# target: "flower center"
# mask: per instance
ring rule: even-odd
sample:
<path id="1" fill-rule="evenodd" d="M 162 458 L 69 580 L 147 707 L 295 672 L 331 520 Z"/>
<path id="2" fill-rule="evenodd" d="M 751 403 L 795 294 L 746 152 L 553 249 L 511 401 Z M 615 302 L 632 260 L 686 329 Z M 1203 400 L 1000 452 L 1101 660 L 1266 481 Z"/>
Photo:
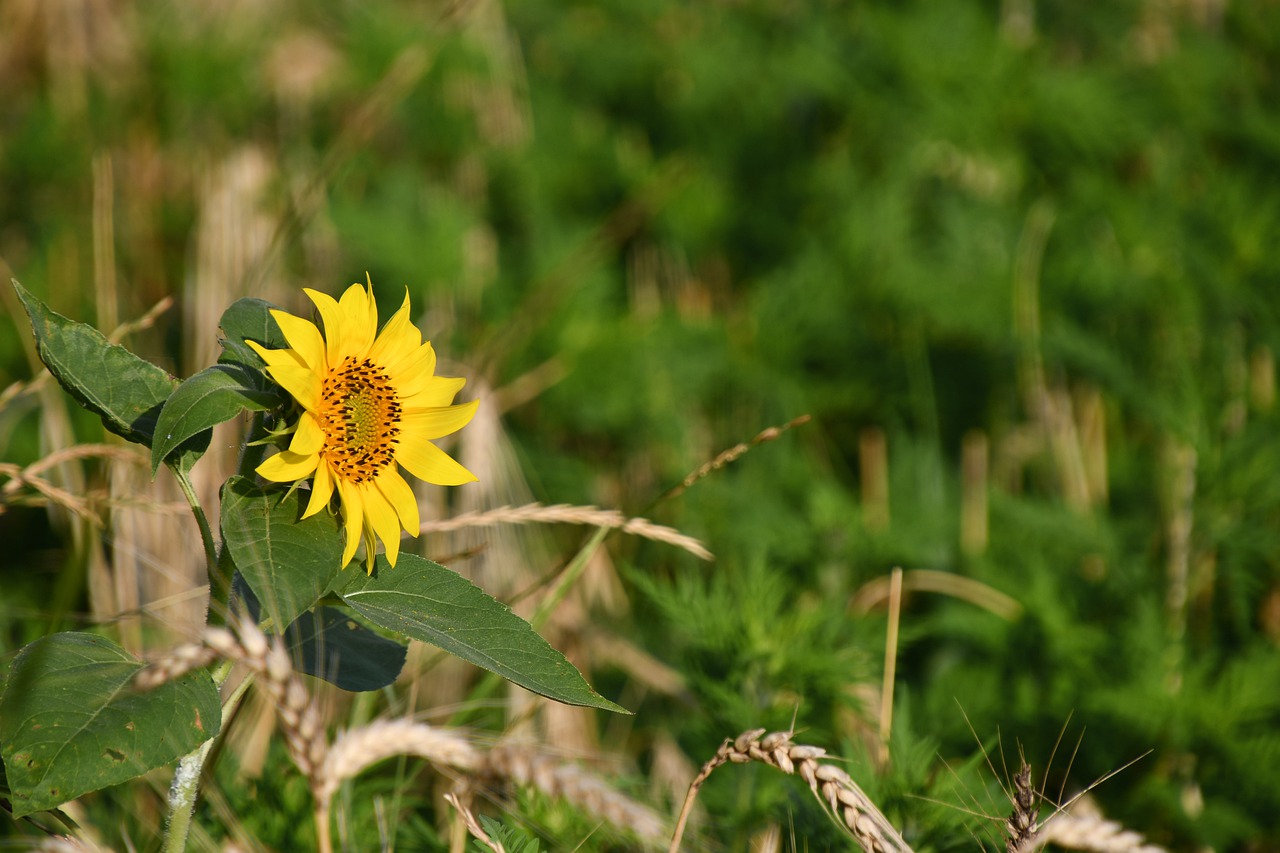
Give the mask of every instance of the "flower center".
<path id="1" fill-rule="evenodd" d="M 394 388 L 382 368 L 367 359 L 346 358 L 324 381 L 318 418 L 327 439 L 321 452 L 336 476 L 357 484 L 373 478 L 386 466 L 394 462 L 401 412 L 401 407 Z"/>

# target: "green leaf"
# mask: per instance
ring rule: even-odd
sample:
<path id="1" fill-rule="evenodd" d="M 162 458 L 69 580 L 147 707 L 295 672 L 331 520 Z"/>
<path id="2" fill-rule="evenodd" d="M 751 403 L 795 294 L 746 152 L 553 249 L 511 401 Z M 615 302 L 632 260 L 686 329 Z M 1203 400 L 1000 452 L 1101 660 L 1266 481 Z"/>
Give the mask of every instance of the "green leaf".
<path id="1" fill-rule="evenodd" d="M 221 495 L 221 531 L 232 561 L 261 603 L 278 633 L 313 606 L 341 568 L 342 540 L 334 516 L 324 512 L 301 520 L 306 492 L 287 493 L 282 489 L 262 490 L 243 477 L 233 477 L 224 484 Z"/>
<path id="2" fill-rule="evenodd" d="M 626 713 L 625 709 L 599 696 L 565 657 L 546 642 L 525 620 L 458 574 L 438 564 L 412 554 L 401 554 L 396 567 L 391 569 L 384 556 L 378 556 L 374 576 L 352 571 L 350 579 L 335 584 L 335 589 L 346 603 L 377 625 L 432 644 L 541 695 L 567 704 L 588 706 Z"/>
<path id="3" fill-rule="evenodd" d="M 379 635 L 338 609 L 331 607 L 318 607 L 315 613 L 305 612 L 287 629 L 286 639 L 294 655 L 297 668 L 310 675 L 319 677 L 343 689 L 356 692 L 378 690 L 393 683 L 402 669 L 406 658 L 407 647 Z"/>
<path id="4" fill-rule="evenodd" d="M 246 409 L 258 411 L 268 410 L 279 403 L 279 398 L 267 389 L 260 373 L 235 364 L 219 364 L 205 369 L 182 382 L 162 406 L 155 429 L 155 439 L 152 445 L 151 464 L 153 477 L 166 456 L 188 439 L 236 416 Z"/>
<path id="5" fill-rule="evenodd" d="M 263 366 L 262 359 L 243 342 L 248 338 L 270 349 L 288 348 L 288 344 L 278 325 L 269 312 L 276 307 L 267 301 L 256 298 L 241 298 L 228 307 L 221 317 L 219 324 L 222 335 L 219 341 L 223 348 L 223 353 L 219 359 L 220 363 L 238 364 L 257 370 Z"/>
<path id="6" fill-rule="evenodd" d="M 112 344 L 99 332 L 88 325 L 76 322 L 54 312 L 14 280 L 13 284 L 29 316 L 40 358 L 63 387 L 84 407 L 100 416 L 107 429 L 131 441 L 150 446 L 161 407 L 177 385 L 177 380 L 162 369 L 140 358 L 119 345 Z"/>
<path id="7" fill-rule="evenodd" d="M 133 690 L 130 681 L 143 664 L 122 648 L 102 637 L 83 633 L 59 633 L 42 638 L 26 646 L 16 658 L 0 706 L 0 753 L 5 763 L 14 817 L 52 808 L 85 793 L 128 780 L 182 756 L 216 733 L 221 723 L 218 693 L 207 673 L 196 672 L 147 692 Z"/>

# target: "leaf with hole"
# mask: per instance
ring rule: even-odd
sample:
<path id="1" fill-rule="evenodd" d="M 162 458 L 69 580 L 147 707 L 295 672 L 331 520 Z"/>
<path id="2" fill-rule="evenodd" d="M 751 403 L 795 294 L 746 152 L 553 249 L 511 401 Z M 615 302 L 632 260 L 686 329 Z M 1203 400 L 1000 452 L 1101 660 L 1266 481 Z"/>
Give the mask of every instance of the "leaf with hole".
<path id="1" fill-rule="evenodd" d="M 195 672 L 146 692 L 135 691 L 130 681 L 144 664 L 119 646 L 99 636 L 82 633 L 58 633 L 37 640 L 21 650 L 14 661 L 0 705 L 0 753 L 4 761 L 13 814 L 16 818 L 53 807 L 83 794 L 131 779 L 188 753 L 220 729 L 219 695 L 207 673 Z"/>
<path id="2" fill-rule="evenodd" d="M 401 554 L 394 569 L 379 555 L 373 576 L 353 571 L 349 579 L 340 578 L 333 587 L 346 603 L 377 625 L 429 643 L 541 695 L 568 704 L 594 707 L 626 713 L 625 709 L 596 694 L 573 665 L 512 610 L 454 572 L 438 564 L 412 554 Z"/>

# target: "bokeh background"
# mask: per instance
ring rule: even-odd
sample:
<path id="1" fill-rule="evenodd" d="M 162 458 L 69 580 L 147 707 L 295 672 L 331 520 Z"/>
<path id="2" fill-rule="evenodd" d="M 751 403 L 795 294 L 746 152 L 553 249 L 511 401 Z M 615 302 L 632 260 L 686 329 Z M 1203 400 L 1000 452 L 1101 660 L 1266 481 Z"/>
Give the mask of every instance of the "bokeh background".
<path id="1" fill-rule="evenodd" d="M 722 739 L 752 727 L 789 728 L 836 753 L 919 851 L 1002 846 L 1000 789 L 1022 752 L 1055 799 L 1146 755 L 1090 792 L 1102 812 L 1174 850 L 1280 850 L 1280 444 L 1275 372 L 1280 326 L 1280 8 L 1273 0 L 820 2 L 654 0 L 389 2 L 9 0 L 0 3 L 0 267 L 65 315 L 94 324 L 181 377 L 217 358 L 217 316 L 236 297 L 255 294 L 302 313 L 304 285 L 333 293 L 370 273 L 385 313 L 409 292 L 447 372 L 468 376 L 482 413 L 450 449 L 482 477 L 473 488 L 420 493 L 433 517 L 535 501 L 619 508 L 699 537 L 717 557 L 711 564 L 664 543 L 614 536 L 547 631 L 602 692 L 637 712 L 626 719 L 473 696 L 474 676 L 419 649 L 395 692 L 330 702 L 336 724 L 391 713 L 454 714 L 495 737 L 518 720 L 568 757 L 593 762 L 665 812 Z M 96 626 L 141 652 L 197 632 L 203 607 L 198 550 L 172 484 L 141 467 L 40 373 L 23 314 L 6 280 L 0 352 L 0 668 L 22 644 L 52 630 Z M 307 796 L 261 714 L 232 738 L 209 783 L 197 844 L 287 851 L 307 842 Z M 782 827 L 782 849 L 850 849 L 803 788 L 764 769 L 731 768 L 707 783 L 694 849 L 742 851 L 765 826 Z M 582 543 L 581 527 L 505 527 L 429 538 L 418 546 L 509 601 L 533 589 Z M 357 782 L 346 799 L 351 821 L 404 850 L 447 850 L 430 772 L 399 767 Z M 78 813 L 110 844 L 156 850 L 164 780 L 86 797 Z M 557 805 L 525 798 L 492 809 L 552 849 L 630 849 L 626 840 Z M 664 494 L 722 451 L 805 413 L 812 417 L 671 497 Z M 883 692 L 890 571 L 903 568 L 892 724 Z M 209 503 L 234 462 L 234 431 L 195 470 Z M 39 835 L 5 817 L 0 834 Z M 54 500 L 23 476 L 63 489 Z"/>

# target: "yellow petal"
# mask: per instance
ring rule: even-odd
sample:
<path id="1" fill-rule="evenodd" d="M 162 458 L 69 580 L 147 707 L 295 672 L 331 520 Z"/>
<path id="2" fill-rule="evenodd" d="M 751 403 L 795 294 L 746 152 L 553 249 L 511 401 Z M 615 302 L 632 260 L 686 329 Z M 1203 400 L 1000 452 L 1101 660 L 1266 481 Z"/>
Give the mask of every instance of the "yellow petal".
<path id="1" fill-rule="evenodd" d="M 345 324 L 339 303 L 327 294 L 305 287 L 304 292 L 311 300 L 319 313 L 324 326 L 324 337 L 326 341 L 327 362 L 331 369 L 340 365 L 344 357 L 350 353 L 343 348 Z"/>
<path id="2" fill-rule="evenodd" d="M 466 384 L 466 379 L 459 377 L 437 377 L 431 378 L 425 386 L 414 395 L 410 396 L 403 394 L 397 387 L 397 393 L 401 400 L 401 404 L 405 409 L 432 408 L 442 407 L 450 405 L 457 394 Z"/>
<path id="3" fill-rule="evenodd" d="M 339 305 L 343 318 L 343 342 L 346 353 L 354 355 L 365 355 L 374 342 L 377 329 L 376 303 L 373 298 L 371 290 L 367 291 L 364 286 L 353 284 L 344 293 L 340 300 Z"/>
<path id="4" fill-rule="evenodd" d="M 388 374 L 396 378 L 397 392 L 403 397 L 416 393 L 420 385 L 429 382 L 433 375 L 436 365 L 436 354 L 430 343 L 426 343 L 404 355 L 398 360 L 385 362 Z"/>
<path id="5" fill-rule="evenodd" d="M 315 454 L 306 455 L 294 453 L 288 450 L 284 450 L 269 458 L 257 467 L 257 473 L 266 479 L 276 482 L 293 482 L 307 477 L 316 469 L 319 459 Z"/>
<path id="6" fill-rule="evenodd" d="M 316 455 L 324 445 L 326 437 L 324 432 L 315 418 L 308 412 L 303 412 L 300 416 L 297 427 L 289 446 L 289 450 L 299 455 Z"/>
<path id="7" fill-rule="evenodd" d="M 293 366 L 306 368 L 307 364 L 303 360 L 300 355 L 291 349 L 281 349 L 277 350 L 269 349 L 251 340 L 246 339 L 245 343 L 258 353 L 268 367 Z"/>
<path id="8" fill-rule="evenodd" d="M 397 454 L 397 461 L 416 477 L 421 480 L 441 485 L 454 486 L 476 481 L 477 477 L 434 445 L 426 441 L 415 443 L 411 445 L 401 444 Z"/>
<path id="9" fill-rule="evenodd" d="M 329 504 L 334 490 L 334 479 L 327 464 L 319 464 L 316 469 L 316 474 L 312 484 L 310 499 L 302 517 L 306 518 L 314 515 Z"/>
<path id="10" fill-rule="evenodd" d="M 387 466 L 382 473 L 375 481 L 375 485 L 396 513 L 403 528 L 412 536 L 417 537 L 419 533 L 420 521 L 418 505 L 412 490 L 394 466 Z"/>
<path id="11" fill-rule="evenodd" d="M 378 335 L 369 353 L 370 359 L 379 364 L 386 366 L 397 363 L 414 352 L 421 343 L 421 332 L 410 322 L 410 299 L 406 288 L 405 298 L 401 307 L 388 321 Z"/>
<path id="12" fill-rule="evenodd" d="M 418 409 L 406 409 L 401 418 L 400 425 L 402 430 L 401 443 L 411 443 L 434 439 L 448 435 L 462 428 L 473 418 L 479 403 L 478 399 L 460 405 Z"/>
<path id="13" fill-rule="evenodd" d="M 283 311 L 271 310 L 271 315 L 276 321 L 290 346 L 308 367 L 316 370 L 327 371 L 327 365 L 325 355 L 325 342 L 318 328 L 311 322 Z"/>
<path id="14" fill-rule="evenodd" d="M 366 527 L 371 528 L 379 539 L 384 543 L 386 555 L 389 563 L 394 566 L 398 555 L 401 525 L 397 513 L 373 482 L 356 487 L 361 490 L 364 506 Z"/>
<path id="15" fill-rule="evenodd" d="M 363 529 L 363 503 L 359 488 L 349 481 L 341 478 L 334 478 L 339 493 L 345 533 L 345 545 L 341 563 L 344 568 L 351 562 L 359 545 Z"/>
<path id="16" fill-rule="evenodd" d="M 321 396 L 322 380 L 317 372 L 308 368 L 294 365 L 280 365 L 266 368 L 268 375 L 297 401 L 301 406 L 310 411 L 315 411 L 319 405 Z"/>

